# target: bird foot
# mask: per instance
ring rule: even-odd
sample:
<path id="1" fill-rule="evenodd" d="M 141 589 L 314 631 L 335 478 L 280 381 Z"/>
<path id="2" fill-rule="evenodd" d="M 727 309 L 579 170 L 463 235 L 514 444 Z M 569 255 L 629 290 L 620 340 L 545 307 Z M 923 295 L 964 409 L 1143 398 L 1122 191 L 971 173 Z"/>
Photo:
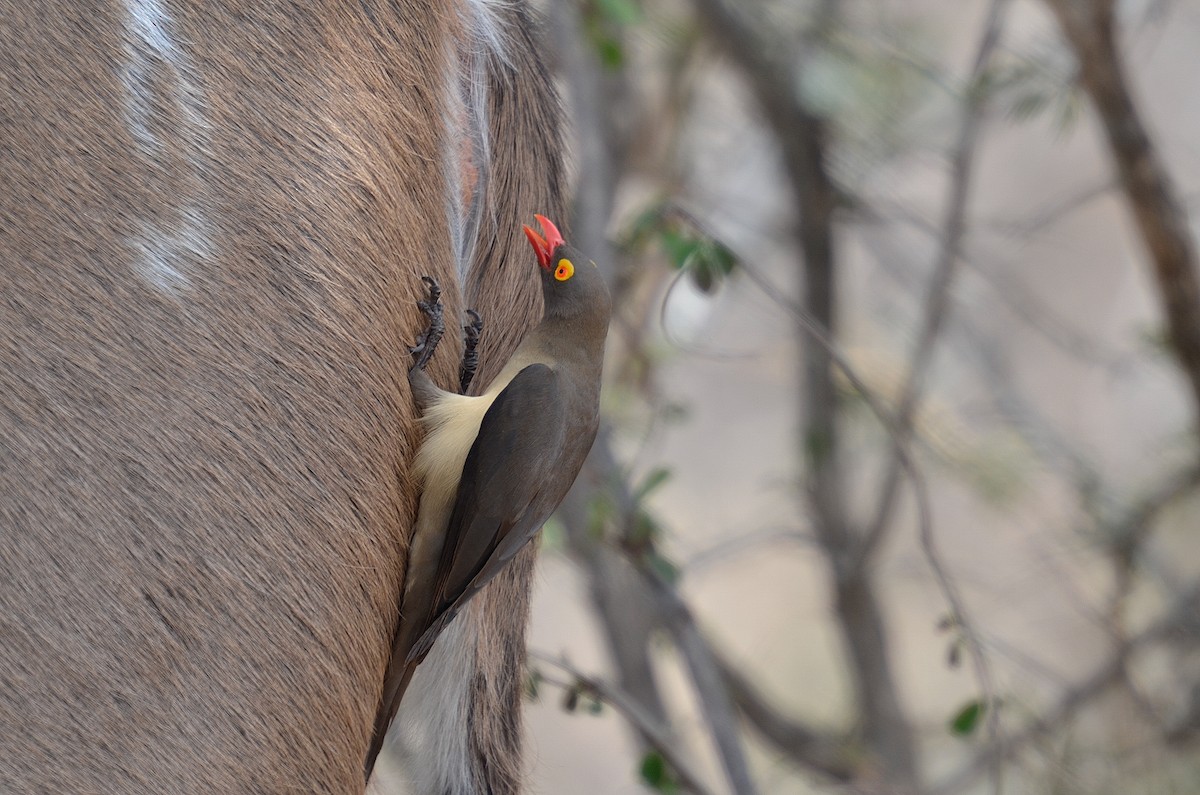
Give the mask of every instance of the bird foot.
<path id="1" fill-rule="evenodd" d="M 465 335 L 465 342 L 464 353 L 460 368 L 460 394 L 466 394 L 476 371 L 479 358 L 477 348 L 483 327 L 483 323 L 479 314 L 474 309 L 467 309 L 466 313 L 471 321 L 463 327 Z"/>
<path id="2" fill-rule="evenodd" d="M 443 306 L 441 302 L 441 288 L 435 280 L 428 276 L 422 276 L 421 280 L 428 288 L 428 301 L 417 301 L 418 306 L 429 320 L 429 325 L 418 337 L 415 345 L 408 350 L 414 357 L 413 369 L 423 370 L 431 358 L 444 333 Z"/>

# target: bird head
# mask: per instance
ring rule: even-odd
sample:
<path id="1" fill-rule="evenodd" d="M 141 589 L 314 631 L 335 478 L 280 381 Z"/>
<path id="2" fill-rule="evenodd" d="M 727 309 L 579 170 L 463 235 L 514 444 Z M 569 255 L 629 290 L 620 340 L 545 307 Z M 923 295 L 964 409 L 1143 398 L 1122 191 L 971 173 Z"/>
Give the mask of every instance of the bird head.
<path id="1" fill-rule="evenodd" d="M 541 272 L 546 316 L 576 319 L 593 319 L 607 326 L 610 310 L 609 292 L 603 276 L 594 262 L 586 258 L 577 250 L 566 244 L 557 227 L 543 215 L 534 215 L 542 230 L 540 234 L 527 225 L 522 226 L 535 251 Z"/>

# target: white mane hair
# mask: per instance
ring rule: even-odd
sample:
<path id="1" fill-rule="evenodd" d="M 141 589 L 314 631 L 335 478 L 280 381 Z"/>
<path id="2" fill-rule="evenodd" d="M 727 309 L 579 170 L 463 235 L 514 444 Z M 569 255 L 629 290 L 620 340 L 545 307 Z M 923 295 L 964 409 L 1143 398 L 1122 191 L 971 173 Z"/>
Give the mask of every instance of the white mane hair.
<path id="1" fill-rule="evenodd" d="M 446 180 L 449 227 L 460 283 L 465 285 L 480 230 L 485 221 L 495 226 L 496 219 L 489 193 L 490 153 L 488 106 L 492 70 L 511 66 L 506 54 L 507 28 L 506 12 L 510 5 L 506 0 L 457 0 L 456 7 L 459 29 L 447 54 L 446 93 L 448 100 L 445 128 L 446 162 L 449 169 Z"/>

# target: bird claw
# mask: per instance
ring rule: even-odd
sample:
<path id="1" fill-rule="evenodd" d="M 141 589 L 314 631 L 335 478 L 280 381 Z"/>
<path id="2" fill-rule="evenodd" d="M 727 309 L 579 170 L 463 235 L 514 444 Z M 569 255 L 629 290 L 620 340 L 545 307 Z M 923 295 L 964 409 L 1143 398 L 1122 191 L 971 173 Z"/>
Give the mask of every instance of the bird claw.
<path id="1" fill-rule="evenodd" d="M 441 287 L 432 277 L 422 275 L 421 279 L 428 289 L 428 301 L 417 300 L 417 305 L 429 320 L 429 325 L 417 338 L 415 345 L 409 348 L 409 352 L 414 356 L 413 369 L 423 370 L 431 358 L 444 333 L 443 306 L 441 302 Z"/>
<path id="2" fill-rule="evenodd" d="M 415 302 L 429 320 L 429 326 L 418 336 L 415 344 L 409 348 L 409 352 L 414 356 L 413 369 L 423 370 L 431 359 L 444 333 L 444 309 L 441 299 L 442 290 L 436 280 L 427 275 L 420 278 L 428 290 L 428 299 Z M 478 365 L 478 355 L 477 348 L 483 327 L 482 319 L 476 310 L 468 309 L 466 313 L 470 320 L 463 328 L 465 335 L 465 345 L 463 358 L 460 368 L 460 393 L 465 394 L 473 378 Z"/>
<path id="3" fill-rule="evenodd" d="M 471 321 L 463 327 L 465 335 L 465 344 L 463 357 L 460 369 L 460 394 L 465 394 L 471 383 L 478 365 L 479 358 L 477 348 L 483 327 L 483 322 L 478 312 L 470 308 L 466 312 Z"/>

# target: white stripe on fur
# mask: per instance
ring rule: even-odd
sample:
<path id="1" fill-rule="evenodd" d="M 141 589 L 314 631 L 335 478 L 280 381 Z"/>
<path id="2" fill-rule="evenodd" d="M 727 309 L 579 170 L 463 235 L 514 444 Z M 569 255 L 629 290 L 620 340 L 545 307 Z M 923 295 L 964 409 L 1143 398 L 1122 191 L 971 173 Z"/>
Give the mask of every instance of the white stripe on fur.
<path id="1" fill-rule="evenodd" d="M 496 63 L 506 63 L 505 42 L 504 0 L 461 0 L 458 6 L 458 20 L 461 33 L 448 53 L 445 97 L 449 97 L 445 125 L 445 159 L 448 169 L 446 182 L 449 225 L 460 283 L 465 283 L 473 259 L 475 246 L 483 223 L 496 224 L 489 196 L 490 146 L 487 108 L 490 70 Z M 474 175 L 474 184 L 468 187 L 467 175 Z"/>
<path id="2" fill-rule="evenodd" d="M 125 120 L 148 173 L 163 185 L 161 195 L 172 197 L 169 206 L 157 208 L 158 220 L 140 219 L 140 232 L 128 241 L 137 258 L 134 266 L 148 283 L 167 295 L 177 296 L 189 287 L 188 263 L 214 256 L 212 228 L 201 201 L 188 198 L 189 191 L 194 191 L 200 174 L 201 158 L 208 147 L 208 126 L 202 94 L 195 83 L 195 67 L 175 39 L 173 18 L 159 0 L 125 0 L 126 21 L 125 62 L 121 75 L 124 91 Z M 154 112 L 156 107 L 174 107 L 178 121 Z"/>

